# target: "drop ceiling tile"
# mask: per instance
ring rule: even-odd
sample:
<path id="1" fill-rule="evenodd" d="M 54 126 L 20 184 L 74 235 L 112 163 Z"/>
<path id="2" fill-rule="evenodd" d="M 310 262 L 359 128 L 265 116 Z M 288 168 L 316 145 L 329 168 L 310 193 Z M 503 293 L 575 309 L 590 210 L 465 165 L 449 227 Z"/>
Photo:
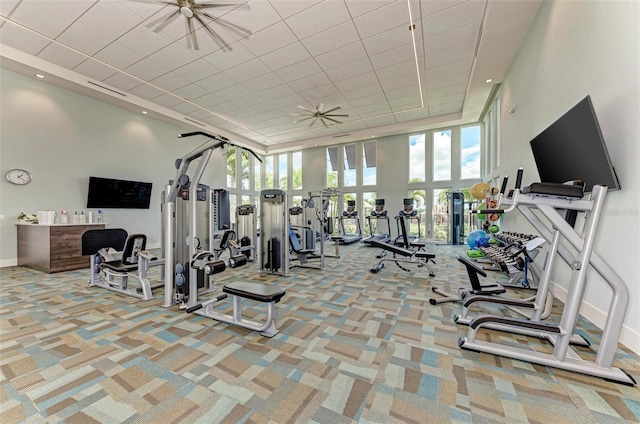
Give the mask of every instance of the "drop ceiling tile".
<path id="1" fill-rule="evenodd" d="M 204 57 L 206 61 L 212 64 L 217 68 L 223 71 L 249 61 L 256 56 L 246 48 L 243 44 L 237 42 L 232 44 L 233 50 L 229 51 L 218 50 Z"/>
<path id="2" fill-rule="evenodd" d="M 150 29 L 143 25 L 141 25 L 132 29 L 118 38 L 118 42 L 128 48 L 145 57 L 161 49 L 174 41 L 174 40 L 161 32 L 155 33 Z"/>
<path id="3" fill-rule="evenodd" d="M 40 0 L 41 2 L 46 4 L 54 8 L 73 19 L 77 19 L 90 8 L 95 6 L 97 0 Z M 0 3 L 5 3 L 5 0 L 2 0 Z"/>
<path id="4" fill-rule="evenodd" d="M 270 101 L 275 106 L 281 108 L 299 104 L 305 102 L 304 98 L 298 94 L 294 94 L 287 96 Z"/>
<path id="5" fill-rule="evenodd" d="M 3 44 L 25 52 L 32 55 L 35 55 L 48 45 L 50 41 L 30 31 L 9 22 L 4 22 L 4 24 L 0 26 L 0 39 Z"/>
<path id="6" fill-rule="evenodd" d="M 263 0 L 258 1 L 250 1 L 239 7 L 235 8 L 222 16 L 222 18 L 233 26 L 234 25 L 254 33 L 258 32 L 280 21 L 280 16 L 272 6 L 270 2 Z M 228 30 L 236 39 L 245 37 L 249 35 L 244 31 L 235 32 Z"/>
<path id="7" fill-rule="evenodd" d="M 326 73 L 332 81 L 336 82 L 373 71 L 370 60 L 368 58 L 364 58 L 332 69 L 326 70 Z"/>
<path id="8" fill-rule="evenodd" d="M 288 45 L 297 41 L 297 39 L 285 23 L 281 21 L 261 31 L 255 33 L 249 38 L 240 40 L 240 43 L 243 45 L 256 56 L 260 56 Z"/>
<path id="9" fill-rule="evenodd" d="M 94 80 L 101 81 L 115 74 L 117 71 L 110 67 L 103 65 L 103 64 L 92 59 L 87 59 L 74 68 L 73 70 Z"/>
<path id="10" fill-rule="evenodd" d="M 344 122 L 346 123 L 340 125 L 339 127 L 342 132 L 349 132 L 354 131 L 363 130 L 368 128 L 364 121 L 358 121 L 356 122 Z"/>
<path id="11" fill-rule="evenodd" d="M 323 0 L 269 0 L 272 5 L 279 15 L 284 19 L 299 13 L 321 2 Z"/>
<path id="12" fill-rule="evenodd" d="M 408 86 L 417 91 L 418 89 L 418 80 L 416 74 L 409 76 L 402 76 L 380 82 L 383 89 L 386 92 Z"/>
<path id="13" fill-rule="evenodd" d="M 420 102 L 418 94 L 411 94 L 400 97 L 395 98 L 388 100 L 394 112 L 398 112 L 401 111 L 415 108 L 420 107 Z"/>
<path id="14" fill-rule="evenodd" d="M 319 100 L 324 98 L 338 93 L 337 87 L 332 83 L 322 86 L 318 87 L 307 90 L 299 93 L 302 97 L 306 99 L 308 102 L 313 103 L 319 102 Z"/>
<path id="15" fill-rule="evenodd" d="M 183 100 L 174 95 L 168 94 L 163 94 L 159 96 L 152 99 L 153 102 L 162 106 L 166 107 L 170 107 L 178 104 L 183 102 Z"/>
<path id="16" fill-rule="evenodd" d="M 117 42 L 114 42 L 103 49 L 94 55 L 95 58 L 122 70 L 142 59 L 141 55 Z"/>
<path id="17" fill-rule="evenodd" d="M 256 58 L 242 64 L 229 69 L 224 72 L 238 82 L 242 82 L 261 76 L 270 72 L 269 68 L 259 59 Z"/>
<path id="18" fill-rule="evenodd" d="M 215 66 L 205 60 L 201 59 L 185 65 L 178 68 L 173 71 L 174 73 L 179 75 L 186 79 L 190 82 L 196 82 L 209 77 L 220 72 Z"/>
<path id="19" fill-rule="evenodd" d="M 173 43 L 146 57 L 154 62 L 165 65 L 166 69 L 173 70 L 178 69 L 185 65 L 201 59 L 191 51 L 185 48 L 178 43 Z"/>
<path id="20" fill-rule="evenodd" d="M 129 0 L 116 0 L 120 4 L 137 15 L 145 19 L 155 15 L 161 10 L 165 9 L 167 6 L 161 3 L 147 2 L 140 2 Z"/>
<path id="21" fill-rule="evenodd" d="M 253 79 L 243 82 L 242 84 L 251 91 L 255 92 L 267 89 L 278 86 L 285 82 L 274 73 L 269 73 Z"/>
<path id="22" fill-rule="evenodd" d="M 197 85 L 201 87 L 204 91 L 213 92 L 235 85 L 236 81 L 228 75 L 223 73 L 219 73 L 211 76 L 197 82 Z"/>
<path id="23" fill-rule="evenodd" d="M 309 59 L 302 62 L 294 64 L 285 68 L 274 71 L 284 82 L 289 82 L 304 78 L 317 73 L 321 72 L 322 70 L 314 59 Z"/>
<path id="24" fill-rule="evenodd" d="M 192 103 L 193 102 L 203 107 L 208 108 L 212 107 L 224 102 L 224 100 L 218 96 L 213 93 L 209 93 L 192 99 Z"/>
<path id="25" fill-rule="evenodd" d="M 297 14 L 286 19 L 286 23 L 293 31 L 297 37 L 301 40 L 350 20 L 350 15 L 343 1 L 324 1 Z"/>
<path id="26" fill-rule="evenodd" d="M 476 1 L 469 1 L 454 7 L 445 10 L 436 14 L 423 18 L 424 32 L 424 37 L 428 38 L 440 33 L 473 23 L 482 20 L 485 8 L 485 1 L 480 0 Z"/>
<path id="27" fill-rule="evenodd" d="M 240 109 L 244 109 L 248 108 L 257 104 L 264 103 L 264 101 L 257 97 L 252 94 L 250 94 L 230 101 L 235 106 Z"/>
<path id="28" fill-rule="evenodd" d="M 2 0 L 4 1 L 0 1 L 0 14 L 7 17 L 10 17 L 13 11 L 21 2 L 21 0 Z M 1 26 L 2 22 L 0 22 Z"/>
<path id="29" fill-rule="evenodd" d="M 424 53 L 428 55 L 429 54 L 448 49 L 459 45 L 476 42 L 480 29 L 481 24 L 479 21 L 455 29 L 447 32 L 438 34 L 432 37 L 427 38 L 424 42 Z"/>
<path id="30" fill-rule="evenodd" d="M 342 91 L 342 95 L 350 102 L 356 99 L 364 97 L 382 93 L 382 89 L 379 83 L 375 83 L 367 86 L 354 89 L 346 91 Z"/>
<path id="31" fill-rule="evenodd" d="M 124 91 L 128 91 L 142 84 L 139 80 L 122 73 L 118 73 L 104 80 L 103 82 L 117 89 Z"/>
<path id="32" fill-rule="evenodd" d="M 309 54 L 302 44 L 298 43 L 294 43 L 262 56 L 259 59 L 273 71 L 290 66 L 296 63 L 302 62 L 311 58 Z"/>
<path id="33" fill-rule="evenodd" d="M 400 47 L 406 45 L 412 45 L 412 40 L 411 33 L 408 29 L 408 25 L 402 25 L 389 30 L 364 39 L 363 40 L 363 44 L 368 54 L 373 55 L 381 53 L 385 51 Z"/>
<path id="34" fill-rule="evenodd" d="M 369 57 L 374 68 L 379 69 L 400 63 L 406 62 L 408 60 L 415 60 L 415 53 L 412 45 L 406 45 Z"/>
<path id="35" fill-rule="evenodd" d="M 427 55 L 425 58 L 428 67 L 433 67 L 459 61 L 464 59 L 473 58 L 475 50 L 475 43 L 468 43 Z"/>
<path id="36" fill-rule="evenodd" d="M 111 41 L 109 38 L 93 30 L 89 27 L 79 22 L 76 22 L 65 30 L 57 39 L 59 41 L 64 44 L 91 56 L 108 45 Z"/>
<path id="37" fill-rule="evenodd" d="M 161 76 L 150 81 L 150 83 L 168 91 L 172 91 L 184 86 L 189 85 L 189 81 L 182 77 L 172 72 L 161 75 Z"/>
<path id="38" fill-rule="evenodd" d="M 424 109 L 414 110 L 405 112 L 395 113 L 395 117 L 398 122 L 408 122 L 428 118 L 430 115 L 428 110 Z"/>
<path id="39" fill-rule="evenodd" d="M 429 89 L 427 93 L 427 98 L 434 99 L 439 97 L 446 96 L 454 94 L 463 93 L 466 91 L 467 85 L 466 83 L 464 84 L 457 84 L 445 87 L 434 89 L 433 90 Z"/>
<path id="40" fill-rule="evenodd" d="M 211 112 L 201 109 L 199 109 L 192 112 L 187 113 L 188 116 L 192 118 L 200 121 L 204 121 L 212 116 Z"/>
<path id="41" fill-rule="evenodd" d="M 201 89 L 203 88 L 194 83 L 179 88 L 172 91 L 174 94 L 186 99 L 191 100 L 200 97 L 207 92 Z"/>
<path id="42" fill-rule="evenodd" d="M 295 81 L 289 82 L 289 84 L 292 88 L 298 92 L 301 92 L 306 90 L 312 88 L 323 86 L 332 82 L 329 79 L 324 73 L 321 72 Z"/>
<path id="43" fill-rule="evenodd" d="M 462 60 L 449 63 L 440 66 L 434 67 L 429 67 L 426 71 L 427 79 L 435 79 L 444 77 L 450 75 L 467 71 L 470 71 L 473 64 L 473 58 L 468 58 Z"/>
<path id="44" fill-rule="evenodd" d="M 378 78 L 374 72 L 368 72 L 368 73 L 356 76 L 339 81 L 334 83 L 337 88 L 342 91 L 346 91 L 371 84 L 378 83 Z"/>
<path id="45" fill-rule="evenodd" d="M 452 9 L 462 4 L 469 2 L 469 0 L 421 0 L 420 2 L 423 17 L 429 16 L 443 11 L 448 9 Z"/>
<path id="46" fill-rule="evenodd" d="M 397 27 L 404 25 L 408 33 L 409 19 L 409 13 L 407 3 L 402 1 L 397 1 L 391 3 L 384 7 L 375 10 L 369 13 L 360 16 L 354 19 L 355 24 L 361 37 L 364 39 Z"/>
<path id="47" fill-rule="evenodd" d="M 241 84 L 237 84 L 232 86 L 231 86 L 221 90 L 216 91 L 215 94 L 226 101 L 228 101 L 249 95 L 252 92 Z"/>
<path id="48" fill-rule="evenodd" d="M 169 108 L 179 113 L 186 114 L 198 110 L 199 108 L 187 102 L 183 102 L 172 106 Z"/>
<path id="49" fill-rule="evenodd" d="M 426 85 L 429 90 L 431 90 L 445 87 L 458 84 L 467 84 L 469 80 L 470 76 L 470 72 L 463 72 L 461 73 L 455 74 L 440 78 L 427 81 Z"/>
<path id="50" fill-rule="evenodd" d="M 416 65 L 414 60 L 409 60 L 404 62 L 403 62 L 383 68 L 376 70 L 376 74 L 381 82 L 383 81 L 403 76 L 410 77 L 416 77 L 417 73 Z"/>
<path id="51" fill-rule="evenodd" d="M 375 10 L 386 6 L 389 4 L 389 0 L 369 0 L 365 1 L 350 1 L 346 2 L 350 13 L 353 18 L 375 11 Z"/>
<path id="52" fill-rule="evenodd" d="M 445 115 L 460 112 L 462 111 L 462 103 L 451 104 L 447 105 L 437 106 L 430 108 L 430 114 L 433 116 Z"/>
<path id="53" fill-rule="evenodd" d="M 370 104 L 381 102 L 386 102 L 387 100 L 384 94 L 380 92 L 380 93 L 375 94 L 354 99 L 349 101 L 352 108 L 357 109 L 361 106 L 364 106 Z"/>
<path id="54" fill-rule="evenodd" d="M 148 59 L 143 59 L 126 68 L 125 71 L 133 75 L 146 81 L 149 81 L 162 75 L 170 71 L 157 63 Z"/>
<path id="55" fill-rule="evenodd" d="M 13 20 L 47 36 L 55 39 L 63 31 L 73 22 L 72 18 L 45 4 L 38 1 L 24 1 L 16 8 L 15 8 L 11 17 Z"/>
<path id="56" fill-rule="evenodd" d="M 224 102 L 219 104 L 212 108 L 209 109 L 211 109 L 215 112 L 222 115 L 222 117 L 225 117 L 224 114 L 236 110 L 238 108 L 231 104 L 231 102 L 226 101 Z"/>
<path id="57" fill-rule="evenodd" d="M 258 96 L 264 100 L 269 101 L 284 97 L 295 93 L 293 89 L 287 84 L 283 84 L 264 90 L 260 91 L 256 93 Z"/>
<path id="58" fill-rule="evenodd" d="M 366 51 L 360 41 L 353 43 L 315 57 L 316 60 L 323 69 L 327 70 L 345 65 L 367 57 Z"/>
<path id="59" fill-rule="evenodd" d="M 114 40 L 133 28 L 140 24 L 141 18 L 118 2 L 112 0 L 110 1 L 97 1 L 85 14 L 80 17 L 80 22 L 98 32 Z"/>
<path id="60" fill-rule="evenodd" d="M 73 69 L 85 60 L 86 60 L 86 56 L 80 54 L 68 48 L 59 45 L 55 43 L 51 43 L 41 51 L 37 56 L 37 57 L 58 65 L 68 69 Z"/>
<path id="61" fill-rule="evenodd" d="M 410 86 L 405 86 L 393 89 L 385 90 L 385 94 L 390 101 L 397 98 L 404 97 L 410 95 L 414 95 L 419 96 L 419 92 L 417 89 L 417 85 L 408 85 Z"/>
<path id="62" fill-rule="evenodd" d="M 360 40 L 360 38 L 352 21 L 348 21 L 339 25 L 302 40 L 302 43 L 311 55 L 319 55 Z"/>
<path id="63" fill-rule="evenodd" d="M 137 96 L 144 99 L 150 100 L 156 98 L 166 93 L 148 84 L 142 84 L 128 91 L 129 93 Z M 176 103 L 180 101 L 179 99 L 176 99 Z"/>
<path id="64" fill-rule="evenodd" d="M 386 100 L 381 102 L 360 106 L 354 110 L 360 115 L 366 114 L 368 113 L 375 112 L 380 114 L 392 112 L 389 104 Z"/>
<path id="65" fill-rule="evenodd" d="M 387 125 L 391 125 L 397 123 L 396 118 L 392 115 L 387 115 L 389 116 L 377 117 L 375 119 L 365 120 L 364 122 L 370 129 L 373 125 L 373 127 L 377 127 Z"/>
<path id="66" fill-rule="evenodd" d="M 215 52 L 229 52 L 235 50 L 239 44 L 232 36 L 222 29 L 218 28 L 214 32 L 215 37 L 198 23 L 199 27 L 192 33 L 188 33 L 186 28 L 181 30 L 176 29 L 173 34 L 176 39 L 176 43 L 185 47 L 199 57 L 205 57 Z"/>
<path id="67" fill-rule="evenodd" d="M 338 92 L 332 90 L 328 88 L 325 92 L 331 94 L 321 95 L 321 96 L 309 101 L 309 103 L 314 105 L 322 103 L 324 106 L 324 110 L 331 109 L 331 108 L 340 105 L 345 111 L 349 106 L 347 100 Z"/>
<path id="68" fill-rule="evenodd" d="M 440 106 L 453 103 L 459 103 L 464 101 L 465 93 L 459 93 L 451 95 L 435 98 L 428 98 L 428 103 L 429 107 L 436 106 Z"/>

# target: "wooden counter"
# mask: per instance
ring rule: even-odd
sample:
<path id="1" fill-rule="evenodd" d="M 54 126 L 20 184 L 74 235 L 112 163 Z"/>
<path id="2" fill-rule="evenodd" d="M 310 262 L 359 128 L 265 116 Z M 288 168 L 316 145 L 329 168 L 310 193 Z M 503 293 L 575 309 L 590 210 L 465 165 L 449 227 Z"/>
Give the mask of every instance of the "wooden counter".
<path id="1" fill-rule="evenodd" d="M 47 273 L 53 273 L 90 267 L 90 256 L 81 256 L 81 236 L 86 230 L 105 228 L 105 223 L 83 224 L 65 224 L 49 225 L 17 223 L 18 265 L 27 267 Z"/>

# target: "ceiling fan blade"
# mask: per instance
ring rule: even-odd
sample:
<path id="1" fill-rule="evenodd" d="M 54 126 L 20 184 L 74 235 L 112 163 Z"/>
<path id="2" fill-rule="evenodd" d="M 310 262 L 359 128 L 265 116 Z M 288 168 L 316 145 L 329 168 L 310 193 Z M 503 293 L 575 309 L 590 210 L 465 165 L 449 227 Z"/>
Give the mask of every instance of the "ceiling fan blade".
<path id="1" fill-rule="evenodd" d="M 315 114 L 315 111 L 310 110 L 303 106 L 299 105 L 298 108 L 302 109 L 312 114 Z"/>
<path id="2" fill-rule="evenodd" d="M 339 106 L 337 106 L 333 108 L 322 113 L 326 114 L 325 115 L 337 110 L 341 109 L 341 107 Z"/>
<path id="3" fill-rule="evenodd" d="M 324 113 L 323 116 L 326 117 L 349 117 L 349 115 L 347 114 L 328 114 Z"/>
<path id="4" fill-rule="evenodd" d="M 150 22 L 151 23 L 148 24 L 153 26 L 153 32 L 157 33 L 164 29 L 164 28 L 176 19 L 180 14 L 180 10 L 176 8 L 176 10 L 168 15 L 165 16 L 163 20 L 158 19 L 158 20 Z M 159 23 L 157 22 L 160 21 Z"/>
<path id="5" fill-rule="evenodd" d="M 234 32 L 242 37 L 246 37 L 252 35 L 251 31 L 233 23 L 222 18 L 217 18 L 210 15 L 205 12 L 197 12 L 204 16 L 225 27 L 232 32 Z"/>
<path id="6" fill-rule="evenodd" d="M 324 116 L 323 119 L 325 119 L 341 124 L 342 122 L 337 120 L 330 117 Z"/>
<path id="7" fill-rule="evenodd" d="M 310 129 L 313 125 L 314 125 L 318 118 L 316 116 L 309 126 Z"/>
<path id="8" fill-rule="evenodd" d="M 195 14 L 194 17 L 196 19 L 202 24 L 204 28 L 209 34 L 216 44 L 223 50 L 229 49 L 230 50 L 222 38 L 210 28 L 207 25 L 198 14 Z"/>
<path id="9" fill-rule="evenodd" d="M 324 118 L 321 118 L 321 121 L 324 126 L 324 127 L 328 127 L 328 124 L 326 123 Z"/>
<path id="10" fill-rule="evenodd" d="M 298 123 L 309 120 L 315 117 L 311 116 L 309 117 L 307 117 L 303 119 L 301 119 L 294 121 L 294 123 Z"/>
<path id="11" fill-rule="evenodd" d="M 294 113 L 292 113 L 288 115 L 292 116 L 310 116 L 309 114 Z M 310 115 L 312 116 L 314 115 Z"/>
<path id="12" fill-rule="evenodd" d="M 323 108 L 323 104 L 321 103 L 320 103 L 316 105 L 317 112 L 321 112 Z"/>
<path id="13" fill-rule="evenodd" d="M 200 8 L 211 8 L 224 7 L 235 6 L 239 6 L 239 4 L 227 3 L 197 3 L 196 2 L 195 7 Z"/>
<path id="14" fill-rule="evenodd" d="M 187 46 L 188 48 L 192 48 L 195 50 L 199 50 L 199 47 L 197 39 L 196 34 L 193 27 L 193 21 L 187 17 L 186 21 L 187 29 Z"/>
<path id="15" fill-rule="evenodd" d="M 143 3 L 152 3 L 169 5 L 173 5 L 178 6 L 178 5 L 175 1 L 155 0 L 128 0 L 131 1 Z"/>

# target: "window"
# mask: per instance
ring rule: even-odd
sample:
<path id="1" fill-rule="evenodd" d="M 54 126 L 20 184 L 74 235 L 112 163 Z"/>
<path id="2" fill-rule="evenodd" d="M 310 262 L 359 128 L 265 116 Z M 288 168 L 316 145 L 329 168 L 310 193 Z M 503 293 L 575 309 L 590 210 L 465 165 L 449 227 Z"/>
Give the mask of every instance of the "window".
<path id="1" fill-rule="evenodd" d="M 433 196 L 432 224 L 433 232 L 433 239 L 437 241 L 448 241 L 448 224 L 449 220 L 448 207 L 449 194 L 452 189 L 433 189 Z"/>
<path id="2" fill-rule="evenodd" d="M 377 185 L 376 176 L 376 153 L 377 155 L 376 146 L 376 141 L 370 141 L 363 143 L 363 155 L 362 184 L 365 185 Z"/>
<path id="3" fill-rule="evenodd" d="M 302 204 L 302 196 L 300 195 L 296 195 L 291 197 L 291 204 L 288 206 L 301 206 Z"/>
<path id="4" fill-rule="evenodd" d="M 425 146 L 425 134 L 419 134 L 409 136 L 409 183 L 420 182 L 425 182 L 426 177 L 425 166 L 426 153 Z"/>
<path id="5" fill-rule="evenodd" d="M 288 158 L 286 153 L 278 155 L 278 166 L 279 188 L 286 191 L 288 188 L 288 181 L 287 177 L 288 165 Z"/>
<path id="6" fill-rule="evenodd" d="M 261 167 L 262 163 L 254 157 L 254 190 L 258 192 L 260 192 L 262 188 L 261 173 Z"/>
<path id="7" fill-rule="evenodd" d="M 465 127 L 461 128 L 461 136 L 460 140 L 461 144 L 461 162 L 460 166 L 461 172 L 460 179 L 479 179 L 481 176 L 481 168 L 480 143 L 481 127 L 477 125 L 475 126 Z"/>
<path id="8" fill-rule="evenodd" d="M 241 204 L 244 205 L 251 204 L 251 196 L 247 195 L 242 195 L 241 198 Z"/>
<path id="9" fill-rule="evenodd" d="M 370 216 L 372 210 L 375 208 L 376 194 L 375 192 L 363 192 L 363 222 L 363 232 L 365 236 L 377 233 L 377 219 L 369 219 L 365 218 Z M 383 228 L 384 232 L 386 232 L 389 230 Z"/>
<path id="10" fill-rule="evenodd" d="M 326 187 L 338 187 L 338 165 L 337 161 L 338 151 L 338 147 L 327 147 L 326 164 Z"/>
<path id="11" fill-rule="evenodd" d="M 302 190 L 302 152 L 295 152 L 291 154 L 292 160 L 292 165 L 291 186 L 291 190 Z"/>
<path id="12" fill-rule="evenodd" d="M 236 181 L 236 148 L 232 146 L 228 146 L 227 153 L 227 187 L 232 188 L 237 188 Z"/>
<path id="13" fill-rule="evenodd" d="M 417 213 L 417 217 L 420 218 L 415 220 L 410 220 L 409 235 L 415 235 L 423 237 L 427 234 L 425 230 L 426 224 L 426 195 L 424 190 L 409 190 L 408 197 L 414 199 L 414 209 Z"/>
<path id="14" fill-rule="evenodd" d="M 434 131 L 433 136 L 433 181 L 451 180 L 451 130 L 444 130 L 440 131 Z"/>
<path id="15" fill-rule="evenodd" d="M 491 107 L 484 120 L 484 135 L 485 135 L 483 151 L 484 155 L 483 159 L 484 165 L 484 175 L 489 177 L 494 169 L 500 166 L 500 99 L 496 98 L 493 102 Z"/>
<path id="16" fill-rule="evenodd" d="M 357 167 L 356 162 L 356 144 L 344 145 L 343 156 L 344 167 L 343 182 L 343 186 L 348 187 L 357 185 L 356 184 Z"/>
<path id="17" fill-rule="evenodd" d="M 250 190 L 250 175 L 251 171 L 250 166 L 250 159 L 249 152 L 245 151 L 246 150 L 241 150 L 241 174 L 242 178 L 241 183 L 241 188 L 244 190 Z"/>
<path id="18" fill-rule="evenodd" d="M 265 189 L 274 189 L 274 156 L 268 156 L 264 158 L 265 168 Z"/>

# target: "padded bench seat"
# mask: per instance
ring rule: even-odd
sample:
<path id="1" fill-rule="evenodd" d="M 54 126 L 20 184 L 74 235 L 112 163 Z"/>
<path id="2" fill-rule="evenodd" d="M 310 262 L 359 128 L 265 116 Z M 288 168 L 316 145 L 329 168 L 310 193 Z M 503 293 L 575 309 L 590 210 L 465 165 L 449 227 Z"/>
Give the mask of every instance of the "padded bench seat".
<path id="1" fill-rule="evenodd" d="M 423 252 L 417 251 L 419 252 L 415 252 L 414 257 L 422 259 L 435 259 L 436 255 L 433 253 Z"/>
<path id="2" fill-rule="evenodd" d="M 114 271 L 122 273 L 127 272 L 133 272 L 138 270 L 138 263 L 130 264 L 124 264 L 121 259 L 116 261 L 104 262 L 102 264 L 104 267 Z"/>
<path id="3" fill-rule="evenodd" d="M 573 185 L 554 183 L 533 183 L 522 190 L 522 194 L 532 194 L 537 195 L 580 199 L 584 196 L 584 189 L 582 185 Z"/>
<path id="4" fill-rule="evenodd" d="M 277 303 L 286 293 L 286 289 L 277 286 L 246 282 L 233 282 L 223 286 L 223 292 L 229 294 L 260 302 L 273 302 Z"/>

